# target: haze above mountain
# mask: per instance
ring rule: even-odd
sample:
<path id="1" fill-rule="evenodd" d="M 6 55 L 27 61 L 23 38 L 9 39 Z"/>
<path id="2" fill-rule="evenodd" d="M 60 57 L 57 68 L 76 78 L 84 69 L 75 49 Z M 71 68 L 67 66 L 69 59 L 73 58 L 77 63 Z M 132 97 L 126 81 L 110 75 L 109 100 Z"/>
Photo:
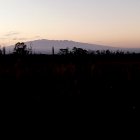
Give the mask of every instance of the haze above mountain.
<path id="1" fill-rule="evenodd" d="M 37 40 L 25 42 L 25 43 L 28 47 L 31 46 L 32 46 L 32 48 L 33 52 L 38 53 L 44 53 L 42 54 L 51 53 L 52 51 L 52 47 L 54 47 L 55 53 L 58 53 L 60 49 L 64 49 L 69 48 L 69 50 L 72 50 L 73 46 L 74 47 L 85 49 L 89 51 L 89 50 L 93 51 L 93 50 L 97 51 L 95 50 L 109 50 L 113 51 L 120 50 L 127 52 L 125 51 L 136 52 L 140 52 L 140 49 L 138 48 L 117 48 L 108 46 L 93 44 L 77 42 L 73 41 L 65 40 L 51 40 L 43 39 L 41 40 Z M 12 46 L 8 46 L 7 49 L 11 52 L 13 50 L 14 46 L 13 44 Z"/>

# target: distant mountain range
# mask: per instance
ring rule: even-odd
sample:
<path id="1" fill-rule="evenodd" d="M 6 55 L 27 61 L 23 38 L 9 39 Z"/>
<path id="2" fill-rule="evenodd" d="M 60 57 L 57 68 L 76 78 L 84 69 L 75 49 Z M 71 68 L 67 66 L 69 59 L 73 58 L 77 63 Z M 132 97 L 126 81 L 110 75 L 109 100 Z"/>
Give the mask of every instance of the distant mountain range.
<path id="1" fill-rule="evenodd" d="M 118 50 L 122 51 L 120 50 L 127 52 L 125 51 L 136 52 L 140 52 L 140 48 L 132 48 L 134 49 L 128 48 L 117 48 L 108 46 L 93 44 L 77 42 L 73 41 L 65 40 L 51 40 L 43 39 L 41 40 L 37 40 L 25 42 L 25 43 L 28 47 L 31 46 L 32 46 L 32 48 L 33 52 L 38 53 L 44 53 L 42 54 L 51 53 L 52 51 L 52 47 L 54 47 L 55 53 L 58 53 L 60 49 L 70 48 L 68 49 L 70 50 L 74 47 L 85 49 L 89 51 L 89 50 L 93 51 L 93 50 L 97 51 L 95 50 L 109 50 L 114 51 Z M 8 45 L 7 50 L 11 52 L 12 51 L 13 51 L 14 46 L 12 45 L 13 46 L 9 46 Z"/>

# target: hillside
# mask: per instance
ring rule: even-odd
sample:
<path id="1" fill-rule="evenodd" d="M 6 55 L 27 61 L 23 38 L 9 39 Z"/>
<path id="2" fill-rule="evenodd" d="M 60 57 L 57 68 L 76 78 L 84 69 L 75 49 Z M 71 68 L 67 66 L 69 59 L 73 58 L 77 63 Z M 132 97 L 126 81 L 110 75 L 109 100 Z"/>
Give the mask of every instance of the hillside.
<path id="1" fill-rule="evenodd" d="M 58 53 L 61 48 L 63 49 L 68 48 L 71 50 L 74 47 L 80 48 L 88 50 L 105 50 L 110 49 L 108 50 L 112 50 L 116 49 L 108 46 L 106 46 L 94 44 L 83 43 L 79 42 L 64 40 L 51 40 L 43 39 L 41 40 L 37 40 L 26 42 L 24 43 L 28 46 L 32 46 L 33 52 L 40 53 L 51 53 L 52 49 L 53 46 L 55 50 L 55 53 Z M 15 46 L 10 46 L 9 45 L 8 50 L 12 51 L 14 47 Z"/>

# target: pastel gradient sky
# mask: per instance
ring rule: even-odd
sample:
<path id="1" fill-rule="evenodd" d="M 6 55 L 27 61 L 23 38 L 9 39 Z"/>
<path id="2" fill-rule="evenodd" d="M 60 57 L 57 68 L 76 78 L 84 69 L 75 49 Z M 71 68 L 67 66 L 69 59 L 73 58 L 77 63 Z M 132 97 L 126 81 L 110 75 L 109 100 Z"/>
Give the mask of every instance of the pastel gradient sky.
<path id="1" fill-rule="evenodd" d="M 70 40 L 91 43 L 108 45 L 118 47 L 140 47 L 140 0 L 0 0 L 0 45 L 6 45 L 13 44 L 19 41 L 24 41 L 40 39 Z"/>

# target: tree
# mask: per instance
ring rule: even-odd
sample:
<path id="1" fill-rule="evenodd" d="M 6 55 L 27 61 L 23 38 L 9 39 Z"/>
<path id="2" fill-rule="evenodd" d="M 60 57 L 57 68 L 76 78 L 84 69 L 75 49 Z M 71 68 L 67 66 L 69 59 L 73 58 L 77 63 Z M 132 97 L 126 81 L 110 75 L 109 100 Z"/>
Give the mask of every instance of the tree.
<path id="1" fill-rule="evenodd" d="M 2 50 L 0 45 L 0 55 L 2 55 Z"/>
<path id="2" fill-rule="evenodd" d="M 54 55 L 54 47 L 52 47 L 52 55 Z"/>
<path id="3" fill-rule="evenodd" d="M 60 55 L 65 55 L 69 54 L 69 49 L 67 48 L 65 49 L 60 49 L 59 52 Z"/>
<path id="4" fill-rule="evenodd" d="M 2 49 L 2 54 L 5 55 L 6 53 L 6 48 L 4 46 Z"/>
<path id="5" fill-rule="evenodd" d="M 88 51 L 81 48 L 77 48 L 75 47 L 72 49 L 72 53 L 75 55 L 84 55 L 88 54 Z"/>
<path id="6" fill-rule="evenodd" d="M 17 44 L 16 42 L 14 49 L 14 53 L 20 55 L 26 55 L 30 53 L 30 49 L 29 51 L 26 44 L 25 46 L 25 43 L 21 42 L 21 44 L 19 41 Z"/>

